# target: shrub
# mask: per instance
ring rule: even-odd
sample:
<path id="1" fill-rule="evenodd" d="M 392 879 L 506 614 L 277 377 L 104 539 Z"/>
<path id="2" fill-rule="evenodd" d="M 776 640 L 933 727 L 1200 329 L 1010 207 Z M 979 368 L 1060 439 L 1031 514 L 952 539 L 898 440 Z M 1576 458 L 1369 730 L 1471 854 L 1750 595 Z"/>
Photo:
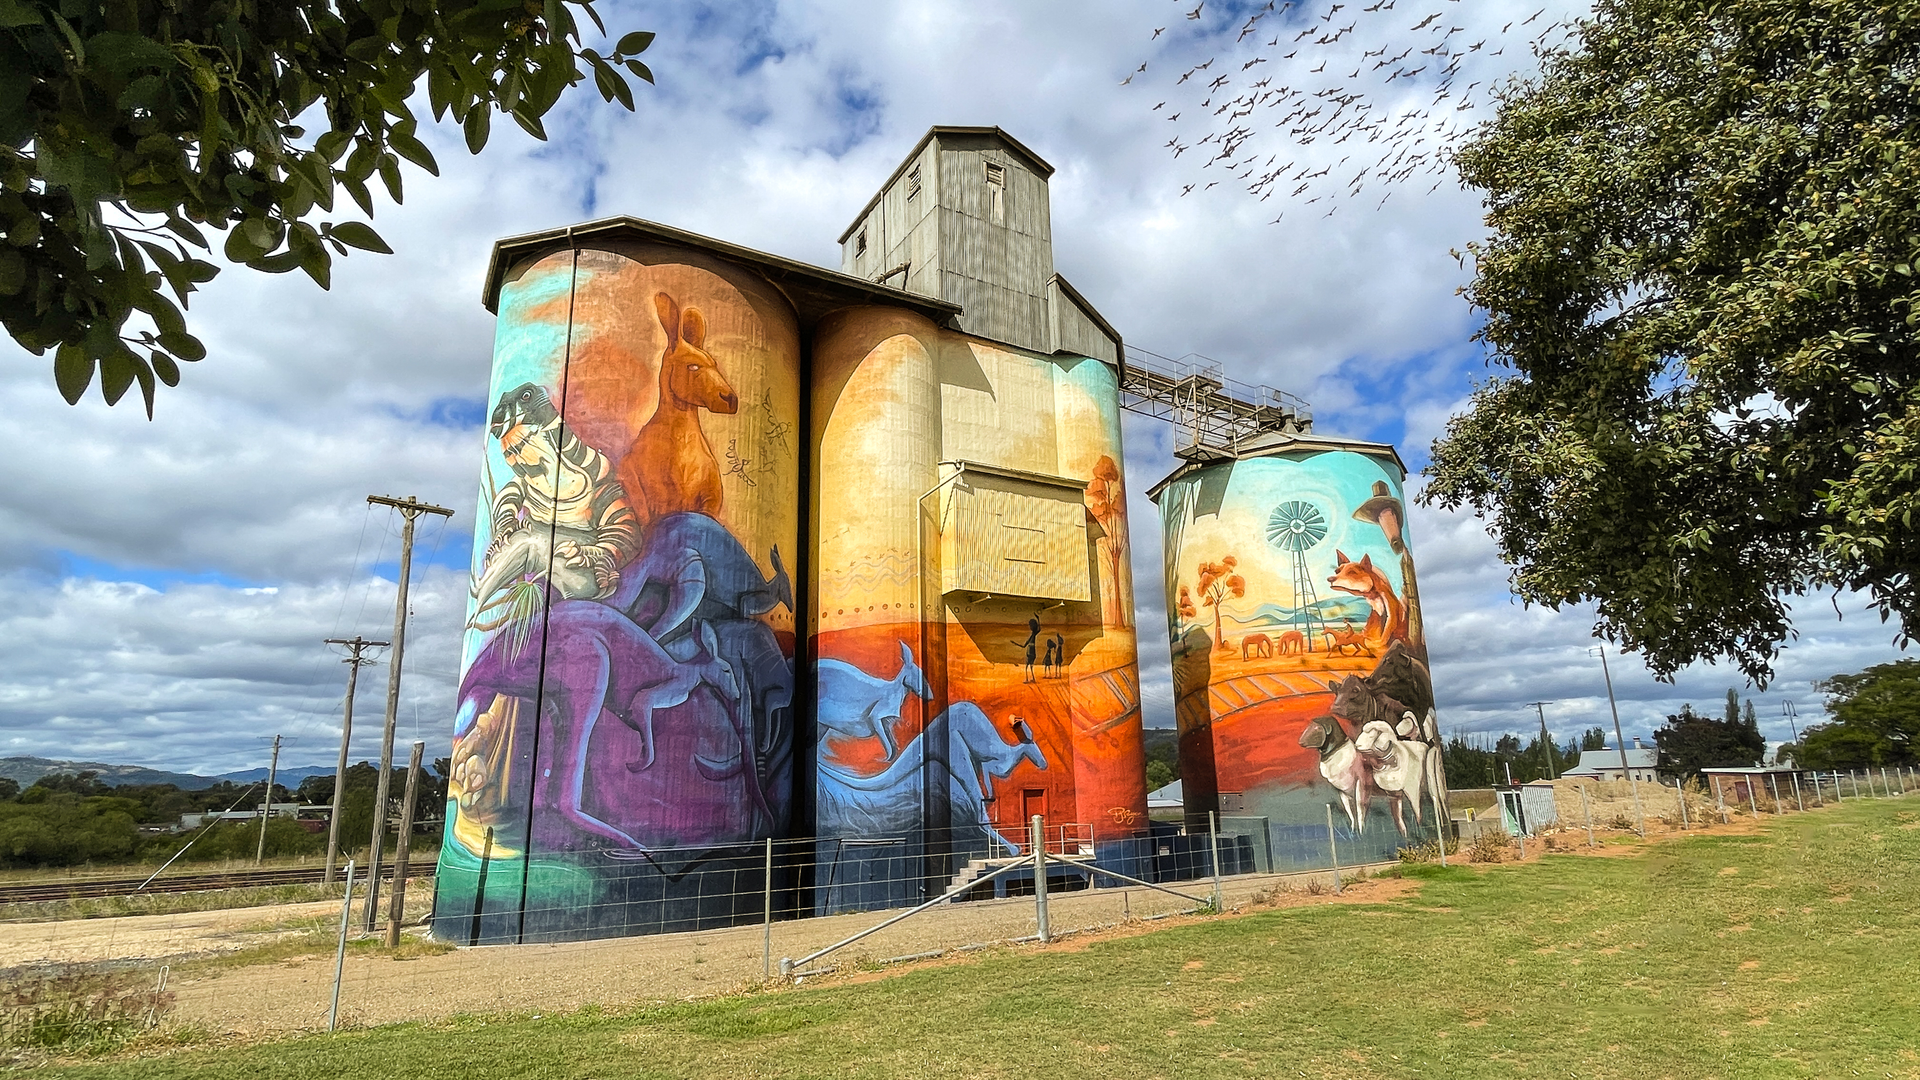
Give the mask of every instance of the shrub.
<path id="1" fill-rule="evenodd" d="M 174 1007 L 174 995 L 150 985 L 148 974 L 133 972 L 103 972 L 81 969 L 60 969 L 29 974 L 0 993 L 0 1045 L 9 1050 L 57 1050 L 96 1053 L 112 1050 L 134 1036 L 157 1025 Z"/>
<path id="2" fill-rule="evenodd" d="M 1476 863 L 1496 863 L 1502 861 L 1513 846 L 1513 838 L 1501 830 L 1487 829 L 1479 832 L 1467 848 L 1468 861 Z"/>

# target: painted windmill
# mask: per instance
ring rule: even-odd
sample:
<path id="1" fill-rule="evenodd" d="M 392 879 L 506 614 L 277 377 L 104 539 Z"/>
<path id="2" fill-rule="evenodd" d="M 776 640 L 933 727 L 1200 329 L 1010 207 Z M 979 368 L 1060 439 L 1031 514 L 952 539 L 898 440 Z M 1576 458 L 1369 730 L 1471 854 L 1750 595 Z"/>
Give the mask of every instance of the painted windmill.
<path id="1" fill-rule="evenodd" d="M 1269 543 L 1290 555 L 1294 610 L 1290 623 L 1303 634 L 1306 653 L 1312 652 L 1317 642 L 1323 644 L 1328 639 L 1325 623 L 1317 609 L 1318 599 L 1314 584 L 1314 575 L 1307 560 L 1307 553 L 1328 535 L 1328 525 L 1325 516 L 1316 505 L 1302 501 L 1288 501 L 1277 506 L 1269 518 L 1267 536 Z"/>

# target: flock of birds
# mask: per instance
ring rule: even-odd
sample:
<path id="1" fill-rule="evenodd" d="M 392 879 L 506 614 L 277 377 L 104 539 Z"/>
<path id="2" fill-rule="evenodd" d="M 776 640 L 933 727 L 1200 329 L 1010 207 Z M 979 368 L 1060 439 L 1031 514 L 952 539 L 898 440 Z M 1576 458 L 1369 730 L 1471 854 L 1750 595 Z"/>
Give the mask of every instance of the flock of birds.
<path id="1" fill-rule="evenodd" d="M 1499 29 L 1469 32 L 1452 0 L 1411 20 L 1397 0 L 1378 0 L 1354 10 L 1357 0 L 1331 3 L 1316 14 L 1294 0 L 1271 0 L 1241 24 L 1228 49 L 1180 72 L 1151 111 L 1175 126 L 1165 148 L 1177 159 L 1191 151 L 1200 171 L 1219 169 L 1218 180 L 1203 175 L 1182 186 L 1182 197 L 1232 181 L 1262 203 L 1280 194 L 1283 205 L 1313 206 L 1325 201 L 1327 217 L 1371 185 L 1385 189 L 1375 210 L 1413 177 L 1437 176 L 1430 193 L 1444 183 L 1451 167 L 1450 149 L 1477 126 L 1473 113 L 1507 74 L 1527 66 L 1516 46 L 1523 38 L 1529 59 L 1539 57 L 1575 31 L 1576 22 L 1547 18 L 1547 7 L 1505 21 Z M 1122 80 L 1121 86 L 1149 85 L 1150 57 Z M 1236 18 L 1192 36 L 1201 40 L 1233 34 Z M 1209 0 L 1199 0 L 1184 20 L 1205 20 Z M 1149 40 L 1158 42 L 1169 27 L 1155 27 Z"/>

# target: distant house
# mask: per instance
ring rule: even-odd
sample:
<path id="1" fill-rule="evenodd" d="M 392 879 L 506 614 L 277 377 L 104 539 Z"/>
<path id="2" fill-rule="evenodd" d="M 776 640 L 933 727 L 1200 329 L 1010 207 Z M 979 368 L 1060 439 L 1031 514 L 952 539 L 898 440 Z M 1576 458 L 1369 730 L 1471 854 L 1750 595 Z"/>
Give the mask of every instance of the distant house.
<path id="1" fill-rule="evenodd" d="M 1157 810 L 1179 811 L 1183 809 L 1183 790 L 1182 781 L 1177 780 L 1161 788 L 1147 794 L 1147 806 L 1150 814 Z"/>
<path id="2" fill-rule="evenodd" d="M 1564 772 L 1563 777 L 1586 778 L 1600 780 L 1623 780 L 1629 777 L 1637 781 L 1658 782 L 1659 751 L 1656 747 L 1644 747 L 1636 736 L 1631 747 L 1625 751 L 1626 769 L 1622 769 L 1621 750 L 1613 748 L 1583 751 L 1578 765 Z"/>

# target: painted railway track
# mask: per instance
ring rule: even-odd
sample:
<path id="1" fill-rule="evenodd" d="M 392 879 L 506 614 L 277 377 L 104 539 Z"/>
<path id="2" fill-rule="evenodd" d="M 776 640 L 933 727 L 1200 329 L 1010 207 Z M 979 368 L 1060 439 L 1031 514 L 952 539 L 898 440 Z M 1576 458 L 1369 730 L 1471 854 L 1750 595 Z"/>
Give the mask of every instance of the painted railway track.
<path id="1" fill-rule="evenodd" d="M 79 879 L 61 882 L 17 885 L 0 885 L 0 903 L 13 903 L 106 897 L 144 894 L 200 891 L 293 884 L 319 884 L 323 877 L 323 867 L 300 867 L 294 868 L 169 875 L 156 879 L 141 889 L 146 877 Z M 433 864 L 429 863 L 410 866 L 410 877 L 432 876 Z M 381 872 L 382 880 L 391 880 L 393 865 L 387 864 Z"/>

